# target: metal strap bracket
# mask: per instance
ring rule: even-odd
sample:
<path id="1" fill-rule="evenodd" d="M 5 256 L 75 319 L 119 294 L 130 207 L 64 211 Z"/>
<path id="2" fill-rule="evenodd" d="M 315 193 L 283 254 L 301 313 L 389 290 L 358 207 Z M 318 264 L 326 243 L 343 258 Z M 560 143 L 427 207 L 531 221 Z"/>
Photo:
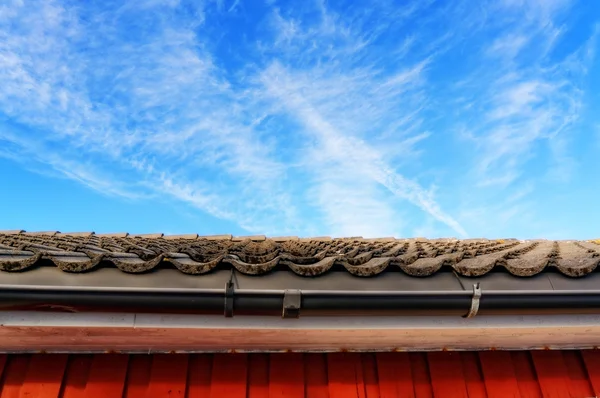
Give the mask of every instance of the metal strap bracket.
<path id="1" fill-rule="evenodd" d="M 227 318 L 233 317 L 234 296 L 233 269 L 232 270 L 229 281 L 226 284 L 225 291 L 224 314 Z"/>
<path id="2" fill-rule="evenodd" d="M 482 291 L 480 287 L 480 283 L 478 282 L 473 285 L 473 293 L 470 310 L 467 314 L 462 317 L 467 318 L 472 318 L 476 316 L 479 310 L 480 303 L 480 299 L 482 295 Z"/>
<path id="3" fill-rule="evenodd" d="M 301 305 L 301 290 L 285 290 L 284 293 L 283 301 L 282 318 L 299 318 L 299 316 Z"/>

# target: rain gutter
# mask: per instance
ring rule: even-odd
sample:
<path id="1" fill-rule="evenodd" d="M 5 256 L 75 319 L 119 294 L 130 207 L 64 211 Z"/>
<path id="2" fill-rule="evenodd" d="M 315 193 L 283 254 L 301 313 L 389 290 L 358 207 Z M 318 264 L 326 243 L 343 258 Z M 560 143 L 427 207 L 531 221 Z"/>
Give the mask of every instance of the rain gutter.
<path id="1" fill-rule="evenodd" d="M 416 315 L 454 315 L 459 316 L 500 313 L 520 314 L 552 311 L 556 313 L 571 313 L 576 310 L 592 313 L 600 313 L 600 290 L 574 291 L 523 291 L 496 291 L 483 289 L 478 292 L 470 291 L 338 291 L 298 290 L 194 289 L 125 288 L 26 286 L 5 286 L 0 286 L 0 310 L 15 310 L 64 308 L 72 312 L 93 311 L 144 312 L 214 314 L 226 314 L 228 306 L 232 316 L 257 314 L 279 316 L 285 313 L 285 307 L 292 307 L 292 317 L 307 315 L 364 315 L 369 312 L 380 314 L 409 313 Z"/>

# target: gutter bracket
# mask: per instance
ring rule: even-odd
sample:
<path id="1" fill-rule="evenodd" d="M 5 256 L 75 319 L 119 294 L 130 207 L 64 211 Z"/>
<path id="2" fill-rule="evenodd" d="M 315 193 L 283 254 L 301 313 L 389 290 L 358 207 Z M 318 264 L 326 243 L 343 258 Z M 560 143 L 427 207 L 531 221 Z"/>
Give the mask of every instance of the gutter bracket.
<path id="1" fill-rule="evenodd" d="M 225 317 L 229 318 L 233 317 L 234 295 L 233 270 L 232 268 L 229 281 L 226 284 L 225 289 L 224 312 Z"/>
<path id="2" fill-rule="evenodd" d="M 476 316 L 479 310 L 480 303 L 480 299 L 482 295 L 482 291 L 480 287 L 480 283 L 478 282 L 473 285 L 473 293 L 470 310 L 469 311 L 466 315 L 463 315 L 463 318 L 472 318 Z"/>
<path id="3" fill-rule="evenodd" d="M 299 318 L 299 316 L 301 305 L 301 290 L 285 290 L 284 292 L 283 301 L 282 318 Z"/>

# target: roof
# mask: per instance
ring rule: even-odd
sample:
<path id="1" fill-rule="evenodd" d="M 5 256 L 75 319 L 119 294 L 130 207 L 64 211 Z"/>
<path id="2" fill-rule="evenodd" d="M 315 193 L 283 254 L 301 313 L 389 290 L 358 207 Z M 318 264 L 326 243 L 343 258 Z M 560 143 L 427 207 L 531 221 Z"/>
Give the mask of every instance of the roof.
<path id="1" fill-rule="evenodd" d="M 276 397 L 357 398 L 410 397 L 590 397 L 600 394 L 600 352 L 595 351 L 514 351 L 398 353 L 272 354 L 195 354 L 121 355 L 117 354 L 73 355 L 41 354 L 0 356 L 1 385 L 0 397 L 44 397 L 48 398 L 109 397 L 139 398 L 144 397 L 211 397 L 246 398 Z"/>
<path id="2" fill-rule="evenodd" d="M 128 273 L 144 273 L 160 267 L 170 266 L 185 274 L 197 275 L 209 273 L 215 269 L 232 268 L 246 275 L 262 275 L 274 270 L 286 269 L 300 276 L 311 277 L 323 275 L 335 269 L 343 269 L 354 276 L 369 277 L 392 271 L 401 271 L 410 276 L 420 277 L 433 275 L 443 269 L 451 269 L 459 275 L 471 277 L 483 276 L 495 270 L 502 269 L 515 276 L 534 276 L 550 268 L 570 277 L 580 277 L 590 274 L 600 264 L 600 241 L 497 240 L 477 239 L 464 240 L 452 239 L 397 239 L 391 238 L 371 239 L 353 238 L 333 239 L 328 237 L 316 238 L 300 238 L 294 237 L 268 238 L 264 236 L 234 237 L 227 235 L 200 237 L 196 235 L 165 236 L 161 234 L 138 235 L 120 234 L 97 235 L 93 233 L 62 234 L 57 232 L 29 233 L 21 231 L 0 232 L 0 269 L 9 272 L 30 270 L 46 260 L 65 272 L 78 273 L 96 270 L 101 265 L 109 265 Z"/>
<path id="3" fill-rule="evenodd" d="M 0 233 L 0 301 L 4 310 L 37 310 L 41 308 L 67 308 L 71 311 L 162 312 L 190 312 L 198 314 L 251 315 L 267 314 L 288 317 L 313 314 L 351 313 L 361 315 L 413 313 L 474 316 L 479 314 L 520 313 L 572 313 L 576 311 L 596 312 L 600 305 L 600 273 L 594 271 L 600 262 L 600 241 L 563 241 L 499 239 L 380 239 L 314 237 L 310 238 L 250 236 L 246 237 L 148 234 L 144 235 L 10 231 Z"/>

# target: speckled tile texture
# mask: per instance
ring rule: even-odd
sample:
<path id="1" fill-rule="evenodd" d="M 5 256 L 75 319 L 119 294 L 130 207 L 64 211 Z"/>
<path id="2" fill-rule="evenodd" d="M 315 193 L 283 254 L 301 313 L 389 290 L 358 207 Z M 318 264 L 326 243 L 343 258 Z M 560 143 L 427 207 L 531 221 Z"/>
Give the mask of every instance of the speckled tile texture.
<path id="1" fill-rule="evenodd" d="M 23 272 L 42 263 L 51 263 L 65 272 L 90 272 L 101 264 L 116 267 L 126 273 L 141 273 L 150 271 L 159 266 L 171 266 L 186 274 L 197 275 L 209 273 L 217 267 L 231 267 L 244 274 L 259 275 L 284 268 L 305 277 L 316 277 L 330 271 L 334 266 L 358 277 L 370 277 L 384 272 L 399 271 L 415 277 L 427 277 L 446 267 L 463 276 L 480 276 L 501 267 L 517 277 L 532 276 L 551 268 L 571 277 L 581 277 L 592 272 L 600 262 L 600 241 L 499 240 L 477 239 L 404 239 L 384 238 L 378 239 L 346 238 L 334 239 L 327 237 L 312 238 L 252 236 L 248 237 L 183 235 L 179 236 L 166 236 L 162 234 L 132 235 L 125 233 L 99 235 L 92 233 L 75 233 L 6 231 L 0 233 L 0 270 L 6 272 Z"/>

